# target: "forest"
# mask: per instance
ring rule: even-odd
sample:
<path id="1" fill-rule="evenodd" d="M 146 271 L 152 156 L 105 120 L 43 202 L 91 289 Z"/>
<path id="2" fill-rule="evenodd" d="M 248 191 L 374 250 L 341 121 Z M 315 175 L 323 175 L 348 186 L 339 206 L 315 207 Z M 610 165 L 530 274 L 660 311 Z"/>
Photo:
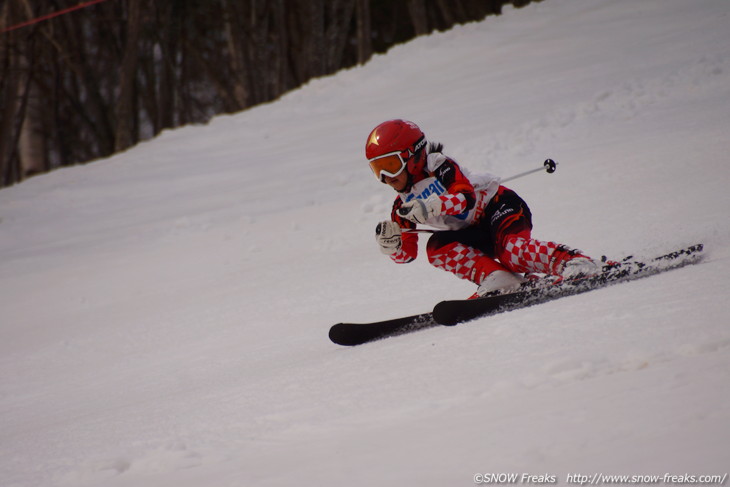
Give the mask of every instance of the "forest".
<path id="1" fill-rule="evenodd" d="M 425 34 L 500 13 L 506 4 L 522 7 L 531 0 L 136 0 L 50 0 L 42 2 L 27 0 L 6 0 L 0 7 L 0 187 L 12 185 L 31 176 L 63 166 L 84 163 L 122 151 L 171 127 L 204 123 L 217 114 L 236 112 L 274 99 L 316 77 L 367 62 L 373 54 L 387 51 L 391 46 Z"/>

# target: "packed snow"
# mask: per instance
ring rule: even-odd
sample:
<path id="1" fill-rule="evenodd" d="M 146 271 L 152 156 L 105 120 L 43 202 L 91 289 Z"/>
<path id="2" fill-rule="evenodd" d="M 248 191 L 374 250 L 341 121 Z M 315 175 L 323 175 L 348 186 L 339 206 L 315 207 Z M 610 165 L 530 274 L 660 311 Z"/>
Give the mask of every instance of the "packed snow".
<path id="1" fill-rule="evenodd" d="M 201 487 L 368 486 L 467 486 L 524 474 L 565 485 L 593 475 L 659 475 L 655 484 L 672 484 L 672 475 L 726 475 L 730 469 L 730 285 L 730 3 L 726 0 L 547 0 L 500 16 L 416 39 L 358 67 L 314 81 L 274 102 L 200 125 L 171 130 L 116 157 L 39 176 L 0 191 L 0 485 L 7 486 Z M 374 179 L 364 159 L 365 138 L 374 126 L 390 117 L 412 119 L 468 169 L 509 176 L 540 166 L 548 156 L 560 163 L 555 174 L 536 173 L 508 184 L 529 202 L 535 218 L 534 237 L 571 244 L 594 256 L 647 256 L 701 242 L 707 247 L 702 263 L 645 279 L 451 327 L 438 327 L 353 348 L 335 346 L 326 337 L 330 325 L 342 321 L 364 322 L 423 312 L 442 299 L 468 297 L 475 287 L 429 265 L 423 255 L 414 263 L 397 266 L 379 252 L 374 240 L 374 226 L 389 215 L 394 192 Z"/>

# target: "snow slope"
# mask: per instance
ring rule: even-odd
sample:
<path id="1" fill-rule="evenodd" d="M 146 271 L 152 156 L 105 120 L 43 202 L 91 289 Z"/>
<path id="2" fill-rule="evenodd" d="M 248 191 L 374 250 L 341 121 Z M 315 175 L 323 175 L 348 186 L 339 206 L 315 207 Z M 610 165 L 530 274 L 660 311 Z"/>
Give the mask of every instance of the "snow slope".
<path id="1" fill-rule="evenodd" d="M 360 67 L 312 82 L 276 102 L 199 126 L 177 129 L 109 159 L 48 174 L 0 191 L 0 484 L 4 486 L 454 486 L 475 484 L 475 473 L 553 474 L 558 485 L 568 483 L 568 474 L 675 475 L 725 475 L 730 469 L 730 311 L 726 302 L 730 269 L 730 3 L 726 0 L 548 0 L 498 17 L 418 39 Z M 508 176 L 540 165 L 547 156 L 560 162 L 555 175 L 535 174 L 510 184 L 532 205 L 536 237 L 569 243 L 597 256 L 647 255 L 703 241 L 708 253 L 702 263 L 662 275 L 450 328 L 436 328 L 355 348 L 336 347 L 327 340 L 328 327 L 339 321 L 367 321 L 426 311 L 440 299 L 467 296 L 474 286 L 430 267 L 424 258 L 400 267 L 381 256 L 373 240 L 374 225 L 388 215 L 393 193 L 373 179 L 362 155 L 366 136 L 376 124 L 393 116 L 414 120 L 464 166 Z"/>

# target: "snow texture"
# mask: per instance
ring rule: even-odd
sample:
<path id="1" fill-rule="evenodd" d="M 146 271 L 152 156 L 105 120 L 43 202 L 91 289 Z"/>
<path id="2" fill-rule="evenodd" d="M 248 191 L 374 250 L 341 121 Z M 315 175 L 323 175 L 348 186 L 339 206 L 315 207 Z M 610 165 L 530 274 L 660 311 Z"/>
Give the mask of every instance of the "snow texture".
<path id="1" fill-rule="evenodd" d="M 0 191 L 0 484 L 6 487 L 87 486 L 122 487 L 169 486 L 469 486 L 477 473 L 548 473 L 565 485 L 568 473 L 724 475 L 730 468 L 730 313 L 727 302 L 730 270 L 730 2 L 724 0 L 549 0 L 494 18 L 419 38 L 361 66 L 313 81 L 275 102 L 200 125 L 176 129 L 109 159 L 53 172 Z M 642 280 L 449 328 L 439 327 L 354 348 L 334 346 L 327 338 L 328 327 L 339 321 L 369 321 L 428 311 L 438 300 L 470 296 L 474 286 L 429 266 L 424 257 L 400 267 L 381 255 L 374 241 L 375 223 L 388 217 L 393 191 L 374 180 L 364 160 L 364 142 L 371 128 L 389 118 L 410 118 L 468 169 L 509 176 L 541 165 L 548 156 L 559 162 L 557 173 L 530 175 L 509 184 L 529 202 L 535 218 L 534 237 L 571 244 L 594 256 L 645 256 L 703 242 L 707 253 L 703 263 Z"/>

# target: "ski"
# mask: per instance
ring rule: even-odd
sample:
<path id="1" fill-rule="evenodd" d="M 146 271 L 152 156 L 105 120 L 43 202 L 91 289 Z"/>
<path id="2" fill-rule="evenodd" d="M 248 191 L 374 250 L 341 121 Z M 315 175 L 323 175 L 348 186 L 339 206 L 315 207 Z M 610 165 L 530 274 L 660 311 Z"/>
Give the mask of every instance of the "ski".
<path id="1" fill-rule="evenodd" d="M 526 307 L 560 298 L 579 294 L 611 285 L 646 277 L 697 262 L 702 258 L 703 244 L 698 244 L 644 261 L 634 260 L 630 256 L 617 264 L 604 266 L 603 272 L 599 275 L 565 281 L 555 284 L 540 282 L 536 284 L 529 284 L 522 290 L 512 293 L 494 295 L 476 299 L 454 300 L 443 301 L 434 306 L 433 317 L 436 323 L 449 326 L 489 315 Z"/>
<path id="2" fill-rule="evenodd" d="M 388 337 L 399 335 L 438 325 L 433 319 L 432 313 L 427 313 L 409 316 L 371 323 L 339 323 L 334 325 L 330 328 L 329 335 L 330 340 L 338 345 L 351 346 L 363 344 L 372 341 Z"/>
<path id="3" fill-rule="evenodd" d="M 453 300 L 442 301 L 435 306 L 432 312 L 369 323 L 339 323 L 332 326 L 329 331 L 329 339 L 337 345 L 354 346 L 385 338 L 404 334 L 440 325 L 450 326 L 485 316 L 526 307 L 624 282 L 649 276 L 698 262 L 702 258 L 703 244 L 697 244 L 644 261 L 638 260 L 628 257 L 614 265 L 606 265 L 603 272 L 599 275 L 562 282 L 555 284 L 544 278 L 514 293 L 494 295 L 475 299 Z"/>

